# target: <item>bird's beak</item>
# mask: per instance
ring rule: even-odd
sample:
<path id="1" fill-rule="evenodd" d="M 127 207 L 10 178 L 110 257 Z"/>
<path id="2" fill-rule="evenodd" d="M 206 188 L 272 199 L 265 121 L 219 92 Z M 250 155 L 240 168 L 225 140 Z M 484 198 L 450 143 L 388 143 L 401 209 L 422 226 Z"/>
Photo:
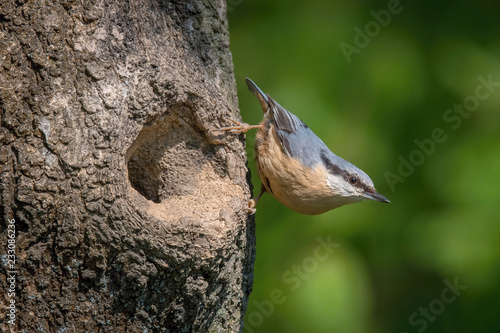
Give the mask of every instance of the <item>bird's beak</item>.
<path id="1" fill-rule="evenodd" d="M 364 197 L 368 199 L 386 203 L 390 203 L 390 200 L 389 200 L 384 196 L 379 193 L 375 190 L 372 191 L 374 192 L 366 192 L 364 193 Z"/>

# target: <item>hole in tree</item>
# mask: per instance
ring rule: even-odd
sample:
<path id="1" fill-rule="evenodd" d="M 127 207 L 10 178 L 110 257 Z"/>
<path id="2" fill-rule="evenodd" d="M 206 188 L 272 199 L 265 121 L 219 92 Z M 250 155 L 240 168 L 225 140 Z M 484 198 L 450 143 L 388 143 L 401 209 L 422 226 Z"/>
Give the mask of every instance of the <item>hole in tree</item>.
<path id="1" fill-rule="evenodd" d="M 135 153 L 130 158 L 128 164 L 128 172 L 129 180 L 133 188 L 137 190 L 139 193 L 147 199 L 160 204 L 159 191 L 161 183 L 159 176 L 160 171 L 154 161 L 159 157 L 149 149 L 153 147 L 142 147 L 143 149 L 137 149 Z"/>
<path id="2" fill-rule="evenodd" d="M 205 155 L 207 147 L 198 133 L 188 125 L 175 119 L 162 117 L 152 125 L 143 128 L 127 153 L 127 160 L 128 176 L 131 186 L 144 197 L 149 200 L 158 203 L 171 196 L 187 195 L 193 193 L 196 187 L 195 180 L 197 174 L 201 171 L 201 167 L 206 161 Z"/>

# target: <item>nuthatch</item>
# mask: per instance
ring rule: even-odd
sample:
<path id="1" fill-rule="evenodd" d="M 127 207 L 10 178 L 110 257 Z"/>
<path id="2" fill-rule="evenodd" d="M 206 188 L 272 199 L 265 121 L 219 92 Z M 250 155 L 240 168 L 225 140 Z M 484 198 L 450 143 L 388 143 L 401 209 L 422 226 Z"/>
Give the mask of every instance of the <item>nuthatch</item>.
<path id="1" fill-rule="evenodd" d="M 334 154 L 316 134 L 302 121 L 284 108 L 268 95 L 264 94 L 254 82 L 246 77 L 246 82 L 250 91 L 258 98 L 264 113 L 262 123 L 253 126 L 233 121 L 234 126 L 219 129 L 235 133 L 244 133 L 253 128 L 259 128 L 255 142 L 257 169 L 262 182 L 261 192 L 256 198 L 251 200 L 249 211 L 255 212 L 254 207 L 264 192 L 270 192 L 277 200 L 290 209 L 302 214 L 313 215 L 320 214 L 338 207 L 367 199 L 389 203 L 388 199 L 377 192 L 371 179 L 367 174 L 349 162 Z"/>

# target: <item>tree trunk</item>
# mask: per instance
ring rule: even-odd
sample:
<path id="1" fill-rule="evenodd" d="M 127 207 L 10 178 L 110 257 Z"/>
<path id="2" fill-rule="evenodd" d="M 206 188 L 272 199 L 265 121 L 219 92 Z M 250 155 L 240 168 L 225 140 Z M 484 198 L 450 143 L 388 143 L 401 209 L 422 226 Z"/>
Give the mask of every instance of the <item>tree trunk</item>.
<path id="1" fill-rule="evenodd" d="M 4 331 L 19 329 L 29 332 L 240 332 L 252 283 L 255 252 L 254 221 L 242 209 L 250 195 L 243 136 L 214 136 L 207 130 L 228 124 L 223 118 L 239 119 L 224 1 L 217 0 L 108 0 L 2 0 L 0 6 L 0 147 L 1 206 L 2 222 L 0 228 L 2 264 L 0 268 L 1 290 L 0 328 Z M 13 299 L 16 310 L 8 309 Z M 13 326 L 7 321 L 16 315 Z M 10 238 L 15 227 L 15 242 Z M 14 287 L 15 295 L 8 292 Z"/>

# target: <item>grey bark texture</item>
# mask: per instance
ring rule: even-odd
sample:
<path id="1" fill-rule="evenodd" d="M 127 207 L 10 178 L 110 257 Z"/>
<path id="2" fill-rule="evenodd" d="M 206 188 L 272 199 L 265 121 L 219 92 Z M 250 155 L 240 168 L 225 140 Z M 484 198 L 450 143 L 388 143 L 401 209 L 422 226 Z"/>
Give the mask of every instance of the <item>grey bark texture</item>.
<path id="1" fill-rule="evenodd" d="M 250 192 L 243 136 L 215 136 L 208 130 L 229 124 L 224 118 L 239 119 L 225 4 L 222 0 L 79 0 L 2 0 L 0 4 L 0 164 L 1 194 L 0 255 L 7 253 L 7 223 L 15 219 L 16 235 L 16 322 L 18 332 L 240 332 L 252 284 L 255 252 L 254 220 L 243 211 Z M 0 270 L 0 329 L 5 332 L 14 328 L 6 322 L 7 287 L 7 267 L 3 255 Z"/>

